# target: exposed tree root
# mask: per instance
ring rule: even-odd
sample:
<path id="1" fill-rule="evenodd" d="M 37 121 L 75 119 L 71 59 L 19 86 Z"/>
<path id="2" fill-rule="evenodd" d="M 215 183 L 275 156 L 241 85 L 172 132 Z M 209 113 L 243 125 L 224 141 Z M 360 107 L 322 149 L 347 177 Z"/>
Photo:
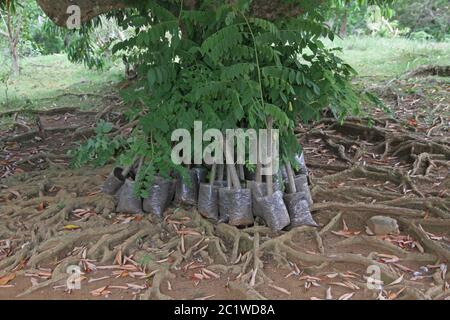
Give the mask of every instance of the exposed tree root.
<path id="1" fill-rule="evenodd" d="M 296 268 L 311 276 L 341 265 L 354 265 L 364 268 L 378 265 L 385 285 L 399 279 L 402 273 L 379 260 L 377 254 L 391 254 L 403 261 L 424 265 L 450 260 L 450 250 L 431 237 L 423 228 L 448 228 L 450 201 L 444 194 L 432 196 L 417 187 L 417 181 L 432 183 L 436 168 L 449 159 L 450 151 L 448 146 L 432 137 L 428 140 L 413 134 L 403 133 L 394 136 L 389 129 L 379 126 L 368 128 L 363 120 L 346 121 L 342 126 L 323 120 L 332 130 L 311 132 L 322 137 L 327 147 L 352 166 L 313 163 L 310 167 L 337 173 L 320 177 L 314 176 L 312 194 L 316 201 L 311 211 L 324 223 L 320 230 L 308 227 L 300 227 L 274 234 L 268 227 L 256 224 L 252 227 L 241 229 L 225 224 L 216 224 L 204 219 L 192 208 L 177 208 L 169 212 L 163 221 L 146 216 L 123 224 L 115 218 L 115 198 L 97 193 L 109 168 L 100 173 L 92 170 L 65 171 L 51 170 L 44 173 L 27 173 L 7 179 L 0 190 L 1 208 L 0 239 L 12 239 L 12 253 L 0 260 L 0 275 L 10 271 L 26 262 L 26 268 L 57 264 L 51 279 L 27 290 L 26 294 L 66 279 L 67 265 L 80 263 L 80 256 L 70 254 L 74 248 L 85 247 L 85 258 L 101 263 L 111 263 L 119 253 L 133 257 L 147 273 L 153 274 L 141 299 L 170 299 L 170 292 L 165 292 L 165 282 L 193 261 L 207 265 L 208 269 L 229 277 L 228 288 L 249 299 L 265 299 L 262 288 L 275 285 L 265 269 L 269 264 L 285 270 Z M 366 219 L 373 215 L 386 215 L 399 219 L 403 232 L 410 235 L 424 247 L 425 253 L 413 252 L 376 237 L 359 235 L 350 237 L 336 244 L 333 232 L 346 227 L 341 218 L 345 215 Z M 411 169 L 378 166 L 360 161 L 367 154 L 366 147 L 371 144 L 377 146 L 385 158 L 397 156 L 409 159 Z M 407 287 L 400 298 L 428 299 L 442 297 L 443 293 L 439 285 L 427 291 L 421 284 L 405 279 L 401 284 Z M 345 251 L 350 246 L 360 246 L 374 250 L 366 256 Z M 379 188 L 348 183 L 360 179 L 378 183 Z M 90 214 L 81 220 L 73 215 L 76 209 L 88 210 Z M 114 130 L 113 134 L 123 134 L 135 123 Z M 341 251 L 337 254 L 330 248 L 330 242 Z M 68 225 L 77 225 L 77 230 L 64 229 Z M 360 281 L 358 285 L 364 289 L 366 282 Z M 387 180 L 391 183 L 389 187 L 385 187 Z"/>
<path id="2" fill-rule="evenodd" d="M 399 247 L 394 245 L 389 242 L 382 240 L 372 236 L 359 236 L 357 237 L 349 238 L 337 243 L 338 246 L 361 245 L 365 246 L 369 246 L 375 249 L 381 250 L 392 254 L 400 258 L 405 261 L 412 261 L 434 263 L 437 259 L 436 255 L 425 253 L 415 253 L 409 252 Z"/>
<path id="3" fill-rule="evenodd" d="M 442 246 L 438 243 L 431 239 L 421 227 L 417 226 L 412 222 L 406 219 L 400 218 L 399 221 L 407 227 L 418 239 L 425 248 L 432 252 L 436 254 L 447 261 L 450 261 L 450 251 Z"/>
<path id="4" fill-rule="evenodd" d="M 378 215 L 382 214 L 386 215 L 399 216 L 405 215 L 412 218 L 423 217 L 426 215 L 423 211 L 419 210 L 398 207 L 394 207 L 378 204 L 354 203 L 325 202 L 327 203 L 322 203 L 314 204 L 313 211 L 326 210 L 343 210 L 361 213 L 361 214 Z"/>
<path id="5" fill-rule="evenodd" d="M 446 77 L 450 76 L 450 66 L 432 65 L 428 65 L 426 66 L 422 66 L 403 75 L 404 78 L 408 78 L 422 76 L 437 76 Z"/>
<path id="6" fill-rule="evenodd" d="M 0 113 L 0 117 L 10 116 L 18 114 L 30 114 L 42 116 L 50 116 L 67 113 L 71 113 L 90 114 L 96 114 L 96 112 L 94 111 L 84 111 L 79 109 L 81 108 L 77 107 L 62 107 L 58 108 L 55 108 L 47 110 L 31 110 L 25 109 L 11 110 L 3 112 Z"/>

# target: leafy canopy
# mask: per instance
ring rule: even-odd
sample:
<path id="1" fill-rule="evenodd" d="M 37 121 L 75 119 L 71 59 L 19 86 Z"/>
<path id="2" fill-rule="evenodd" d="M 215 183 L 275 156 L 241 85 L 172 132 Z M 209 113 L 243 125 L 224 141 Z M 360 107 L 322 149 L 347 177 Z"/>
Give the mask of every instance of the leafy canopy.
<path id="1" fill-rule="evenodd" d="M 138 156 L 144 156 L 146 160 L 137 180 L 145 186 L 156 172 L 166 176 L 172 171 L 183 171 L 180 167 L 173 165 L 170 159 L 172 130 L 179 128 L 193 129 L 194 120 L 203 120 L 203 128 L 231 129 L 239 127 L 264 128 L 269 117 L 274 120 L 274 127 L 280 130 L 281 151 L 284 159 L 291 160 L 300 149 L 293 131 L 298 120 L 306 121 L 319 118 L 324 109 L 330 109 L 337 118 L 342 119 L 347 115 L 359 112 L 359 101 L 349 82 L 355 72 L 351 67 L 335 55 L 335 50 L 325 47 L 322 40 L 326 38 L 334 40 L 334 33 L 324 24 L 324 14 L 328 3 L 318 6 L 316 1 L 293 1 L 301 4 L 303 14 L 271 21 L 249 16 L 252 0 L 242 0 L 226 3 L 222 1 L 206 0 L 198 1 L 195 10 L 183 6 L 183 1 L 146 1 L 138 1 L 134 9 L 122 11 L 115 15 L 123 29 L 134 29 L 134 36 L 114 45 L 113 52 L 126 54 L 129 60 L 139 65 L 139 82 L 123 93 L 124 100 L 135 106 L 128 111 L 129 120 L 139 119 L 139 124 L 128 139 L 117 138 L 112 144 L 122 163 L 130 163 Z M 76 157 L 79 166 L 88 158 L 97 157 L 106 163 L 108 157 L 96 155 L 90 150 L 89 157 Z M 97 151 L 104 154 L 103 147 Z M 90 147 L 96 145 L 89 141 Z"/>

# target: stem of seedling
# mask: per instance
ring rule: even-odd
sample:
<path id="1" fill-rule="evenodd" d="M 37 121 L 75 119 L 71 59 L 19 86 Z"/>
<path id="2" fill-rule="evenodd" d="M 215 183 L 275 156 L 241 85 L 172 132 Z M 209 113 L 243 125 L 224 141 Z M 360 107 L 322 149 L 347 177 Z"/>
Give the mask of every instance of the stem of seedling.
<path id="1" fill-rule="evenodd" d="M 210 174 L 210 180 L 209 182 L 210 186 L 213 186 L 215 179 L 217 167 L 218 166 L 214 163 L 212 166 Z"/>
<path id="2" fill-rule="evenodd" d="M 268 135 L 268 141 L 267 146 L 268 150 L 267 154 L 269 158 L 269 174 L 266 176 L 267 194 L 269 197 L 272 196 L 273 192 L 273 176 L 272 167 L 273 163 L 272 150 L 272 135 L 273 119 L 272 117 L 268 117 L 267 123 Z"/>
<path id="3" fill-rule="evenodd" d="M 286 168 L 288 179 L 288 192 L 292 194 L 297 192 L 295 184 L 294 175 L 293 170 L 289 161 L 287 161 L 285 166 Z"/>

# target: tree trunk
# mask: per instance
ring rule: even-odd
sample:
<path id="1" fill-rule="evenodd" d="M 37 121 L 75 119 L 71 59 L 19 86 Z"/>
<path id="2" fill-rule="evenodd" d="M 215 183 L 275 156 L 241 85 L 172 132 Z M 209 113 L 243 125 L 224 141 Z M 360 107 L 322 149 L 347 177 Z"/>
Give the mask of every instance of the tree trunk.
<path id="1" fill-rule="evenodd" d="M 267 196 L 271 197 L 273 193 L 273 169 L 272 138 L 273 118 L 269 116 L 267 123 L 268 137 L 267 146 L 268 152 L 268 156 L 270 160 L 269 165 L 269 173 L 266 177 Z"/>
<path id="2" fill-rule="evenodd" d="M 2 32 L 2 35 L 6 36 L 8 43 L 12 63 L 11 70 L 14 75 L 18 75 L 20 73 L 19 58 L 17 49 L 19 42 L 21 33 L 22 21 L 21 15 L 18 14 L 14 20 L 13 14 L 8 10 L 6 14 L 6 19 L 3 20 L 6 26 L 6 32 Z"/>
<path id="3" fill-rule="evenodd" d="M 344 37 L 346 36 L 347 32 L 347 26 L 348 14 L 347 10 L 345 10 L 341 23 L 339 31 L 339 36 L 343 38 Z"/>
<path id="4" fill-rule="evenodd" d="M 129 7 L 133 7 L 133 1 L 119 0 L 36 0 L 47 16 L 59 26 L 65 27 L 69 16 L 67 10 L 69 6 L 76 5 L 80 7 L 81 13 L 81 22 L 85 22 L 89 21 L 95 17 L 112 11 L 118 9 L 123 9 Z M 297 4 L 289 3 L 284 0 L 274 0 L 270 1 L 264 0 L 254 0 L 251 6 L 250 15 L 256 17 L 264 18 L 270 20 L 274 20 L 281 17 L 290 17 L 300 15 L 304 10 Z M 197 0 L 184 0 L 184 7 L 190 9 L 195 9 L 197 6 Z M 135 0 L 135 4 L 143 0 Z M 163 4 L 164 0 L 157 1 Z M 325 1 L 321 0 L 318 5 Z"/>
<path id="5" fill-rule="evenodd" d="M 37 0 L 37 2 L 42 9 L 53 22 L 59 26 L 65 27 L 70 16 L 67 12 L 70 6 L 75 5 L 80 7 L 81 15 L 81 22 L 85 22 L 89 21 L 95 17 L 108 12 L 118 9 L 122 9 L 129 6 L 129 2 L 122 0 Z"/>
<path id="6" fill-rule="evenodd" d="M 12 67 L 12 73 L 15 75 L 19 75 L 20 73 L 19 59 L 17 51 L 17 43 L 14 41 L 10 43 L 10 50 L 11 54 L 12 64 L 11 69 Z"/>

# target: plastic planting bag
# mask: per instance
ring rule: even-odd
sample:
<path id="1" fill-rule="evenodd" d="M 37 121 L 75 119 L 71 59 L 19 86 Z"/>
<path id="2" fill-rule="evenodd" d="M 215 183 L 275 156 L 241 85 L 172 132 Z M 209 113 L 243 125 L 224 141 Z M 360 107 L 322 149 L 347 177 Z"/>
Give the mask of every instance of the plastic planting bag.
<path id="1" fill-rule="evenodd" d="M 252 225 L 254 222 L 252 210 L 252 198 L 250 189 L 243 189 L 223 188 L 219 188 L 219 204 L 220 220 L 226 222 L 227 220 L 230 225 L 239 226 L 245 226 Z"/>
<path id="2" fill-rule="evenodd" d="M 249 170 L 244 166 L 244 176 L 246 180 L 251 181 L 255 180 L 256 178 L 256 176 L 255 172 L 253 172 Z"/>
<path id="3" fill-rule="evenodd" d="M 138 214 L 142 213 L 142 198 L 134 196 L 134 182 L 128 179 L 127 179 L 119 190 L 117 194 L 118 198 L 118 204 L 116 210 L 117 212 L 134 214 Z"/>
<path id="4" fill-rule="evenodd" d="M 164 212 L 170 204 L 173 196 L 173 181 L 160 178 L 156 178 L 154 182 L 149 189 L 149 196 L 143 200 L 143 211 L 155 215 L 162 218 Z"/>
<path id="5" fill-rule="evenodd" d="M 214 185 L 220 187 L 218 188 L 227 187 L 227 182 L 225 181 L 214 181 Z"/>
<path id="6" fill-rule="evenodd" d="M 259 205 L 256 200 L 261 197 L 263 197 L 267 195 L 267 184 L 262 182 L 263 183 L 259 183 L 255 181 L 247 181 L 247 186 L 252 192 L 252 198 L 253 212 L 255 216 L 261 217 L 260 212 L 261 214 L 261 209 Z M 282 186 L 280 182 L 278 181 L 274 181 L 273 186 L 274 190 L 277 191 L 282 191 Z"/>
<path id="7" fill-rule="evenodd" d="M 203 217 L 217 221 L 219 220 L 219 189 L 223 187 L 227 186 L 227 182 L 223 181 L 215 181 L 216 177 L 217 170 L 219 167 L 219 179 L 223 179 L 223 166 L 218 166 L 214 164 L 211 168 L 209 183 L 204 183 L 207 177 L 207 170 L 202 168 L 195 168 L 197 175 L 197 177 L 201 182 L 199 187 L 198 196 L 197 208 L 199 212 Z"/>
<path id="8" fill-rule="evenodd" d="M 307 176 L 303 174 L 296 176 L 294 179 L 297 192 L 303 195 L 304 199 L 307 201 L 309 206 L 312 206 L 313 202 L 312 198 L 308 184 Z"/>
<path id="9" fill-rule="evenodd" d="M 299 169 L 297 172 L 300 174 L 304 174 L 306 175 L 308 174 L 308 170 L 306 166 L 305 157 L 304 159 L 304 155 L 303 151 L 300 155 L 296 155 L 295 158 L 296 162 L 298 163 L 300 168 Z"/>
<path id="10" fill-rule="evenodd" d="M 107 194 L 112 195 L 116 194 L 119 189 L 121 188 L 125 181 L 125 178 L 122 176 L 123 168 L 119 167 L 117 167 L 113 169 L 113 170 L 109 175 L 105 181 L 102 187 L 102 192 Z"/>
<path id="11" fill-rule="evenodd" d="M 255 181 L 247 181 L 247 187 L 251 190 L 252 194 L 252 208 L 254 216 L 258 217 L 262 217 L 262 209 L 259 205 L 259 203 L 257 199 L 265 196 L 266 194 L 266 190 L 267 188 L 265 183 L 259 183 Z"/>
<path id="12" fill-rule="evenodd" d="M 299 192 L 291 194 L 284 194 L 284 201 L 290 216 L 291 223 L 290 227 L 295 227 L 304 225 L 316 227 L 320 226 L 313 219 L 310 211 L 308 202 L 305 199 L 302 193 Z"/>
<path id="13" fill-rule="evenodd" d="M 295 158 L 296 161 L 299 166 L 299 168 L 296 172 L 300 175 L 308 175 L 308 171 L 304 157 L 304 153 L 299 154 L 301 155 L 296 155 Z M 285 167 L 283 167 L 280 169 L 283 180 L 287 182 L 288 178 L 287 172 Z"/>
<path id="14" fill-rule="evenodd" d="M 266 223 L 269 228 L 275 231 L 280 231 L 284 228 L 290 224 L 290 217 L 287 209 L 283 200 L 283 192 L 278 190 L 270 196 L 259 197 L 256 199 L 257 205 L 260 211 L 259 215 Z"/>
<path id="15" fill-rule="evenodd" d="M 171 183 L 169 193 L 168 202 L 167 206 L 169 206 L 174 200 L 175 195 L 176 191 L 176 188 L 177 180 L 173 179 L 171 179 Z"/>
<path id="16" fill-rule="evenodd" d="M 197 178 L 197 184 L 203 183 L 206 182 L 207 176 L 207 172 L 208 172 L 206 168 L 200 167 L 196 167 L 192 169 L 195 173 Z"/>
<path id="17" fill-rule="evenodd" d="M 219 217 L 219 190 L 220 186 L 216 185 L 211 185 L 208 183 L 201 183 L 199 189 L 199 194 L 198 203 L 197 207 L 199 212 L 203 217 L 217 221 L 218 221 Z"/>
<path id="18" fill-rule="evenodd" d="M 176 184 L 175 201 L 180 204 L 196 205 L 198 196 L 198 190 L 199 186 L 198 182 L 197 171 L 192 168 L 189 172 L 190 181 L 186 181 L 180 176 L 177 180 Z"/>

